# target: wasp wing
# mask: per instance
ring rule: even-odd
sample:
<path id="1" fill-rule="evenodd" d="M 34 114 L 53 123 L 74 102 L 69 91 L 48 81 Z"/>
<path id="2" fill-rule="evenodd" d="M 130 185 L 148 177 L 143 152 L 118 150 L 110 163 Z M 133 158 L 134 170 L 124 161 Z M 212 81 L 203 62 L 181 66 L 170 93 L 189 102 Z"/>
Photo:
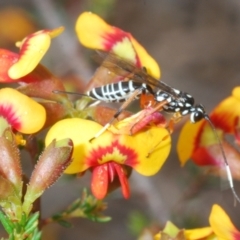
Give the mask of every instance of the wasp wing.
<path id="1" fill-rule="evenodd" d="M 154 78 L 148 74 L 144 68 L 144 66 L 142 69 L 137 67 L 128 61 L 112 53 L 110 53 L 102 51 L 97 51 L 99 60 L 102 60 L 101 66 L 102 66 L 108 69 L 115 74 L 119 76 L 123 76 L 126 79 L 131 80 L 149 85 L 154 88 L 158 88 L 173 96 L 174 98 L 178 98 L 179 97 L 173 88 L 161 81 Z"/>

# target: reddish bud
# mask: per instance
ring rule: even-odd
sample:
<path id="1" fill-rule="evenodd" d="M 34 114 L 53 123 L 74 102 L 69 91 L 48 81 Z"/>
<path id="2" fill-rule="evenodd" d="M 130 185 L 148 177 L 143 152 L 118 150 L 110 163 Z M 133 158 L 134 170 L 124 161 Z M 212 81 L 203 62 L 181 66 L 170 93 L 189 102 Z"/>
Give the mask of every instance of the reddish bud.
<path id="1" fill-rule="evenodd" d="M 22 185 L 22 171 L 20 163 L 19 152 L 18 148 L 13 139 L 11 131 L 9 129 L 7 130 L 6 130 L 3 137 L 0 137 L 0 176 L 1 176 L 6 179 L 12 183 L 16 191 L 21 197 Z"/>
<path id="2" fill-rule="evenodd" d="M 30 97 L 34 97 L 44 99 L 56 101 L 60 101 L 64 98 L 65 99 L 67 98 L 66 94 L 59 94 L 53 93 L 54 90 L 58 90 L 65 91 L 62 81 L 54 76 L 46 69 L 42 68 L 42 76 L 40 71 L 39 73 L 42 78 L 41 77 L 40 81 L 35 81 L 23 86 L 19 87 L 18 90 L 19 91 L 24 94 Z"/>
<path id="3" fill-rule="evenodd" d="M 72 140 L 68 139 L 64 139 L 59 141 L 53 140 L 51 144 L 47 147 L 40 157 L 38 162 L 32 174 L 27 190 L 27 192 L 24 198 L 24 203 L 23 207 L 24 211 L 28 214 L 31 209 L 31 204 L 49 187 L 56 182 L 63 172 L 71 162 L 71 158 L 73 150 L 73 144 Z"/>

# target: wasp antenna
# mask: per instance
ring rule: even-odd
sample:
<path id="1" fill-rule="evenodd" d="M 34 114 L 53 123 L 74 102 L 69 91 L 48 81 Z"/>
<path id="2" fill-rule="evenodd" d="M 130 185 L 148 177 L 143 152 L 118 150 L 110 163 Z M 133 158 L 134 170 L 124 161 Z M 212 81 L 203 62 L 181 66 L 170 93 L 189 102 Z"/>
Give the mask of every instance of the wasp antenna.
<path id="1" fill-rule="evenodd" d="M 88 96 L 88 95 L 75 92 L 71 92 L 59 90 L 54 90 L 51 92 L 58 94 L 62 94 L 60 93 L 67 94 L 75 95 L 84 96 Z"/>
<path id="2" fill-rule="evenodd" d="M 214 125 L 210 119 L 208 115 L 205 114 L 204 118 L 207 120 L 211 127 L 215 136 L 219 143 L 219 146 L 223 157 L 226 170 L 227 176 L 228 181 L 232 192 L 235 199 L 236 200 L 240 203 L 240 199 L 238 195 L 235 190 L 232 175 L 231 170 L 229 166 L 225 152 L 223 148 L 223 146 L 219 136 L 217 133 L 216 129 Z"/>

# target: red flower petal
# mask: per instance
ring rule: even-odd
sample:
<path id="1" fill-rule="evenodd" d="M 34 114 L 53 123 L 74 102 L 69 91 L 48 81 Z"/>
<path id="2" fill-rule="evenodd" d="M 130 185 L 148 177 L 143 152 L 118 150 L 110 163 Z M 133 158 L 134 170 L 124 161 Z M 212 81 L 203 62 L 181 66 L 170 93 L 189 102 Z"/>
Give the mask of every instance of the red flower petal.
<path id="1" fill-rule="evenodd" d="M 102 164 L 104 165 L 100 165 L 93 168 L 91 184 L 91 189 L 94 196 L 98 199 L 102 199 L 106 196 L 108 187 L 108 165 L 106 164 Z"/>
<path id="2" fill-rule="evenodd" d="M 9 82 L 16 81 L 14 80 L 8 76 L 8 70 L 12 65 L 18 61 L 19 57 L 19 55 L 10 51 L 4 49 L 0 49 L 0 82 Z"/>
<path id="3" fill-rule="evenodd" d="M 124 169 L 121 167 L 122 166 L 116 163 L 113 163 L 118 175 L 120 183 L 121 183 L 121 188 L 123 196 L 127 199 L 128 197 L 129 199 L 130 193 L 129 184 L 125 171 L 124 173 Z"/>

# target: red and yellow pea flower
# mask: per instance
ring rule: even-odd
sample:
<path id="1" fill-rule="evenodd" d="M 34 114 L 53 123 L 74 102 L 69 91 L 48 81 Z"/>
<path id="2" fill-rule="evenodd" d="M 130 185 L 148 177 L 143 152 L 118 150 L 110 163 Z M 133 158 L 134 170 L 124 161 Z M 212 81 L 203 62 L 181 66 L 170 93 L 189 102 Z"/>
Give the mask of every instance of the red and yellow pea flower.
<path id="1" fill-rule="evenodd" d="M 154 236 L 154 240 L 160 240 L 162 236 L 169 237 L 172 239 L 198 240 L 240 240 L 240 232 L 236 228 L 231 221 L 229 217 L 223 209 L 219 205 L 213 204 L 209 219 L 210 226 L 201 228 L 191 229 L 178 229 L 172 222 L 167 222 L 165 228 L 161 232 Z"/>
<path id="2" fill-rule="evenodd" d="M 51 38 L 58 36 L 63 30 L 63 26 L 52 30 L 42 30 L 27 36 L 24 40 L 16 45 L 21 48 L 19 54 L 4 49 L 0 49 L 0 62 L 1 66 L 0 73 L 0 82 L 6 83 L 21 82 L 26 82 L 18 88 L 18 93 L 16 97 L 20 95 L 20 92 L 30 97 L 39 99 L 38 100 L 45 109 L 43 117 L 38 117 L 35 114 L 37 120 L 34 122 L 45 122 L 44 128 L 45 127 L 49 126 L 73 111 L 72 103 L 68 99 L 67 95 L 63 94 L 57 94 L 53 93 L 53 90 L 65 90 L 62 81 L 49 72 L 46 68 L 39 63 L 51 44 Z M 24 105 L 21 101 L 16 100 L 16 103 Z M 24 131 L 24 133 L 29 133 L 29 131 Z M 9 101 L 14 101 L 14 99 L 10 99 Z M 30 109 L 34 109 L 33 105 Z M 40 130 L 42 126 L 36 131 Z M 29 115 L 30 111 L 28 111 Z"/>
<path id="3" fill-rule="evenodd" d="M 24 39 L 20 42 L 16 43 L 20 50 L 19 54 L 15 53 L 9 51 L 4 49 L 0 49 L 0 62 L 1 66 L 0 75 L 0 82 L 12 82 L 18 80 L 28 82 L 37 81 L 36 74 L 33 76 L 30 74 L 39 64 L 42 58 L 49 48 L 51 42 L 51 38 L 53 38 L 61 34 L 64 29 L 63 27 L 61 27 L 51 30 L 42 30 L 35 33 L 31 34 Z M 37 70 L 41 73 L 41 66 L 39 66 Z"/>
<path id="4" fill-rule="evenodd" d="M 85 12 L 81 14 L 77 20 L 75 28 L 78 37 L 81 44 L 88 48 L 99 50 L 102 50 L 108 52 L 112 52 L 118 56 L 131 62 L 137 67 L 140 68 L 145 67 L 148 73 L 157 79 L 161 78 L 160 77 L 160 70 L 157 63 L 137 41 L 131 34 L 108 24 L 96 14 L 89 12 Z"/>
<path id="5" fill-rule="evenodd" d="M 182 166 L 191 158 L 198 166 L 207 166 L 211 167 L 211 172 L 217 174 L 226 174 L 222 153 L 217 139 L 208 123 L 204 120 L 194 124 L 187 122 L 182 129 L 177 146 L 177 149 Z M 231 96 L 223 100 L 211 113 L 210 118 L 213 123 L 220 138 L 234 179 L 240 179 L 240 155 L 238 151 L 223 138 L 227 134 L 235 138 L 235 143 L 239 143 L 239 128 L 240 106 L 240 86 L 233 89 Z"/>
<path id="6" fill-rule="evenodd" d="M 135 170 L 139 173 L 145 176 L 150 176 L 156 174 L 160 169 L 168 156 L 170 149 L 170 137 L 168 131 L 164 128 L 152 126 L 131 136 L 121 132 L 121 128 L 126 126 L 128 120 L 124 119 L 124 125 L 121 121 L 107 130 L 97 138 L 90 141 L 102 128 L 101 124 L 88 120 L 75 118 L 58 121 L 51 129 L 50 129 L 46 137 L 46 146 L 54 139 L 58 140 L 66 137 L 67 136 L 73 140 L 74 145 L 73 160 L 69 167 L 66 169 L 65 173 L 70 174 L 82 173 L 88 169 L 92 170 L 92 175 L 91 188 L 93 193 L 96 198 L 101 199 L 107 195 L 111 184 L 114 180 L 118 179 L 121 185 L 122 191 L 125 198 L 129 197 L 128 171 L 127 168 L 129 167 Z M 132 124 L 132 116 L 129 121 L 129 124 Z"/>
<path id="7" fill-rule="evenodd" d="M 131 63 L 138 68 L 145 68 L 150 75 L 157 79 L 161 78 L 160 77 L 160 71 L 159 67 L 157 63 L 137 41 L 131 34 L 108 24 L 96 14 L 89 12 L 84 12 L 78 17 L 75 28 L 79 40 L 82 45 L 88 48 L 99 50 L 107 52 L 110 52 Z M 95 87 L 98 87 L 109 83 L 121 81 L 125 76 L 120 77 L 113 72 L 109 73 L 109 70 L 104 67 L 99 67 L 92 78 L 88 85 L 86 90 L 89 90 Z"/>

